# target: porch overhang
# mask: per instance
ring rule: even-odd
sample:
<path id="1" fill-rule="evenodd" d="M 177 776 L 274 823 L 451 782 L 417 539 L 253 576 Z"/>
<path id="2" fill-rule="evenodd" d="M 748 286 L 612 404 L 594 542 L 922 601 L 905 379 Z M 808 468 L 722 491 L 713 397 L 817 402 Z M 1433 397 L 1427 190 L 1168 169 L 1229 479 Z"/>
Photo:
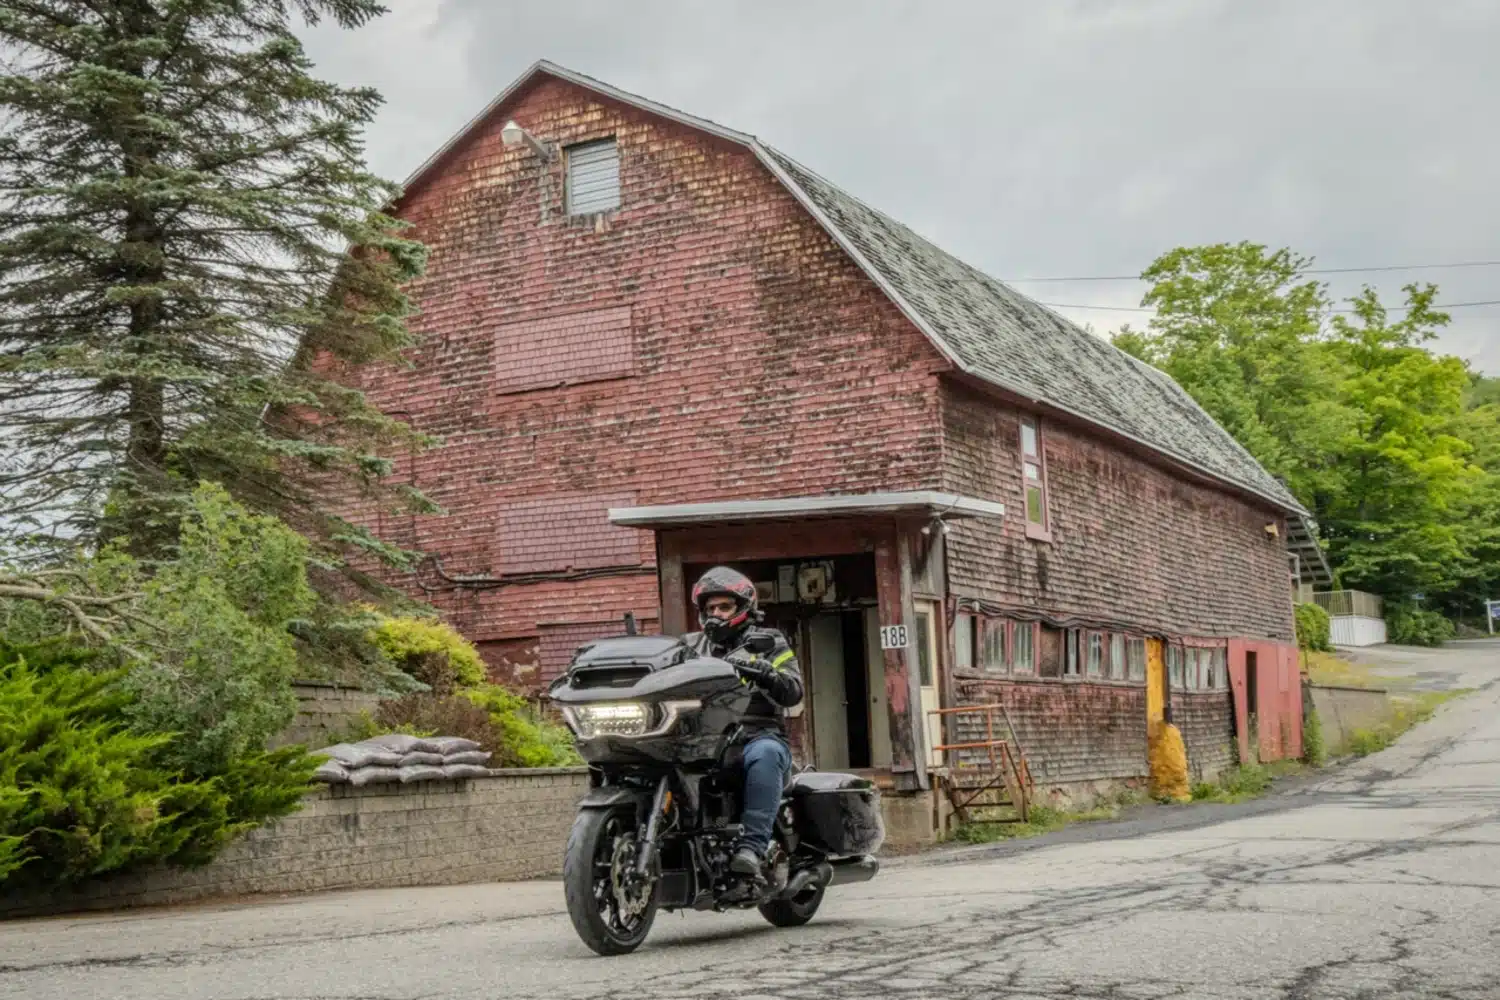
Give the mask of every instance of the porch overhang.
<path id="1" fill-rule="evenodd" d="M 919 490 L 841 495 L 829 495 L 615 508 L 608 509 L 608 518 L 612 524 L 629 527 L 657 529 L 704 525 L 876 515 L 958 519 L 983 518 L 1002 519 L 1006 511 L 1002 503 L 937 491 Z"/>

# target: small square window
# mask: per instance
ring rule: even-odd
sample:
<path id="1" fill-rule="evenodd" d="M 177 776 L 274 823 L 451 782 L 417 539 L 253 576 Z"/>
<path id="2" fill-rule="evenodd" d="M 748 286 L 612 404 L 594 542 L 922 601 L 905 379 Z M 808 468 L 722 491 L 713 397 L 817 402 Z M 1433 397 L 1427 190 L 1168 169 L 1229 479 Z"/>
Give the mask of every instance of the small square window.
<path id="1" fill-rule="evenodd" d="M 1122 680 L 1126 675 L 1126 637 L 1117 633 L 1111 636 L 1109 663 L 1109 675 L 1111 679 Z"/>
<path id="2" fill-rule="evenodd" d="M 1142 638 L 1130 638 L 1127 647 L 1128 679 L 1132 681 L 1144 681 L 1146 677 L 1146 660 L 1147 656 L 1146 645 L 1146 640 Z"/>
<path id="3" fill-rule="evenodd" d="M 565 151 L 567 169 L 565 190 L 568 216 L 589 215 L 611 211 L 621 206 L 618 150 L 615 139 L 611 139 L 569 146 Z"/>
<path id="4" fill-rule="evenodd" d="M 955 617 L 954 626 L 955 669 L 972 670 L 975 664 L 975 644 L 974 640 L 975 624 L 974 616 L 966 614 L 959 614 Z"/>
<path id="5" fill-rule="evenodd" d="M 1035 650 L 1034 646 L 1035 624 L 1030 622 L 1017 622 L 1013 627 L 1012 670 L 1018 674 L 1031 674 L 1035 672 Z"/>
<path id="6" fill-rule="evenodd" d="M 1021 468 L 1026 531 L 1028 538 L 1051 541 L 1048 511 L 1048 489 L 1041 445 L 1040 426 L 1035 418 L 1023 417 L 1020 422 Z"/>
<path id="7" fill-rule="evenodd" d="M 982 634 L 982 647 L 981 664 L 984 670 L 991 672 L 1004 673 L 1007 669 L 1006 642 L 1006 624 L 1002 619 L 980 619 Z"/>
<path id="8" fill-rule="evenodd" d="M 1039 457 L 1037 433 L 1035 425 L 1029 421 L 1023 421 L 1021 425 L 1022 429 L 1022 448 L 1024 457 L 1034 459 Z"/>

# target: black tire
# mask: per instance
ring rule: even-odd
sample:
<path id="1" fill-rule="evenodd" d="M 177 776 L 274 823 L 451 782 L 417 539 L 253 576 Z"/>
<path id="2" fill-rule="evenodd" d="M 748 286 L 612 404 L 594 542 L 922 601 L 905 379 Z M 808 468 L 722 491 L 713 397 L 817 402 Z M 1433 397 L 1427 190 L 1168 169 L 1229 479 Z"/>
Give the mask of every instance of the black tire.
<path id="1" fill-rule="evenodd" d="M 776 899 L 760 905 L 758 909 L 768 922 L 777 927 L 786 928 L 799 927 L 809 922 L 817 912 L 823 899 L 826 887 L 820 884 L 815 887 L 807 889 L 795 897 L 788 899 Z"/>
<path id="2" fill-rule="evenodd" d="M 654 878 L 643 910 L 633 916 L 622 913 L 611 882 L 617 844 L 621 837 L 636 838 L 636 823 L 633 808 L 626 807 L 612 810 L 584 810 L 575 819 L 566 848 L 563 878 L 566 902 L 570 919 L 583 942 L 598 955 L 610 956 L 631 953 L 645 940 L 657 911 L 657 883 Z"/>

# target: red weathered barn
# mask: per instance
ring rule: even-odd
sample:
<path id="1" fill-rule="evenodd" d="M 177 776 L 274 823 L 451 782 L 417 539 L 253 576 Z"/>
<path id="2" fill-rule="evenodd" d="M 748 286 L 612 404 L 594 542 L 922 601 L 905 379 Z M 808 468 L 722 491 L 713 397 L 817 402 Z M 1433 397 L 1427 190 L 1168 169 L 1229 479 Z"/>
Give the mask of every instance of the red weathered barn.
<path id="1" fill-rule="evenodd" d="M 378 403 L 444 440 L 400 469 L 449 513 L 377 524 L 387 536 L 438 556 L 418 577 L 426 595 L 478 644 L 498 678 L 537 685 L 557 674 L 580 641 L 617 631 L 626 611 L 647 627 L 679 632 L 693 625 L 685 596 L 695 574 L 720 561 L 744 568 L 761 586 L 770 617 L 798 647 L 811 691 L 799 738 L 801 757 L 825 767 L 870 769 L 893 791 L 927 791 L 944 764 L 940 742 L 982 742 L 986 725 L 1024 752 L 1037 785 L 1068 791 L 1146 775 L 1148 726 L 1169 712 L 1184 733 L 1194 773 L 1207 776 L 1233 761 L 1233 746 L 1268 757 L 1299 754 L 1302 711 L 1284 527 L 1298 503 L 1170 379 L 957 259 L 755 138 L 673 110 L 544 62 L 519 79 L 413 175 L 396 210 L 432 250 L 428 274 L 411 289 L 421 310 L 413 370 L 366 372 L 361 382 Z M 939 720 L 935 710 L 966 705 L 1005 707 Z"/>

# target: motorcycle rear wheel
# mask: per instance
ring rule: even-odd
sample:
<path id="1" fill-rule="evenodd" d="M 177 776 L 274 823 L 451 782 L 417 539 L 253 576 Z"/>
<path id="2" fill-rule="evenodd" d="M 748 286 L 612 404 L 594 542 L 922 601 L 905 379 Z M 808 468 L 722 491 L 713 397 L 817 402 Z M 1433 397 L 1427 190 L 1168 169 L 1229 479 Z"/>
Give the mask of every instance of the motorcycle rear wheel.
<path id="1" fill-rule="evenodd" d="M 765 919 L 776 927 L 789 928 L 802 926 L 811 920 L 819 908 L 823 899 L 826 887 L 820 884 L 815 887 L 806 890 L 794 897 L 786 899 L 775 899 L 760 905 L 758 909 Z"/>
<path id="2" fill-rule="evenodd" d="M 610 956 L 631 953 L 645 940 L 657 912 L 657 873 L 653 870 L 651 882 L 633 895 L 619 891 L 618 884 L 624 871 L 634 863 L 636 835 L 634 809 L 627 807 L 610 810 L 587 810 L 579 813 L 573 825 L 566 848 L 563 879 L 569 917 L 583 942 L 598 955 Z M 640 891 L 650 894 L 642 899 Z"/>

